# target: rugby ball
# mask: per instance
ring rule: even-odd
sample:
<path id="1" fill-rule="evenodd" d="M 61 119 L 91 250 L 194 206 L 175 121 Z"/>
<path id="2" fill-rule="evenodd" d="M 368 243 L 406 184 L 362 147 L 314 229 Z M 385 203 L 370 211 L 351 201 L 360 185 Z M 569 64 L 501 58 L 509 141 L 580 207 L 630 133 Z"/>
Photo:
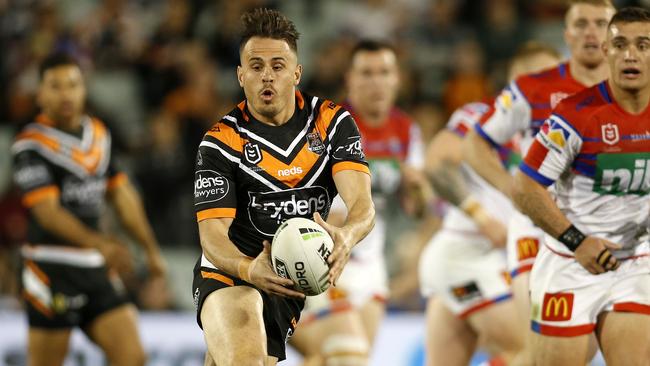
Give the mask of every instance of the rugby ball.
<path id="1" fill-rule="evenodd" d="M 308 296 L 318 295 L 326 290 L 329 286 L 328 278 L 329 272 L 329 267 L 327 260 L 333 249 L 333 241 L 325 229 L 315 222 L 304 218 L 291 218 L 283 223 L 277 230 L 273 238 L 271 249 L 272 264 L 275 271 L 279 276 L 293 280 L 297 290 Z"/>

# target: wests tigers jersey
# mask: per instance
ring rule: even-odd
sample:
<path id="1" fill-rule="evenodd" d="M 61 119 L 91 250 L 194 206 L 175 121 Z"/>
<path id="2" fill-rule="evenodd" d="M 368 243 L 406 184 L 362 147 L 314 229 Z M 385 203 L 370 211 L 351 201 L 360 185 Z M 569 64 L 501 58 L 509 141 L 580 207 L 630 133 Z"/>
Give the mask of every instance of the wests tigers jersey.
<path id="1" fill-rule="evenodd" d="M 126 176 L 114 167 L 111 157 L 111 137 L 107 128 L 99 120 L 86 116 L 82 116 L 82 126 L 79 137 L 55 128 L 54 123 L 44 115 L 38 115 L 36 122 L 28 124 L 17 136 L 11 150 L 14 158 L 14 180 L 23 193 L 23 205 L 29 208 L 49 197 L 57 197 L 63 207 L 86 225 L 94 229 L 98 229 L 98 222 L 104 208 L 106 191 L 126 181 Z M 72 245 L 50 233 L 31 217 L 28 230 L 28 243 L 39 244 Z"/>
<path id="2" fill-rule="evenodd" d="M 281 126 L 272 126 L 259 122 L 250 114 L 245 100 L 218 122 L 206 133 L 200 145 L 196 165 L 194 194 L 195 198 L 195 209 L 198 221 L 214 218 L 234 218 L 229 230 L 229 237 L 239 250 L 253 258 L 261 252 L 263 240 L 270 240 L 280 224 L 290 218 L 297 217 L 312 218 L 315 211 L 327 218 L 332 200 L 338 194 L 332 177 L 341 170 L 356 170 L 369 174 L 362 147 L 360 134 L 349 112 L 332 102 L 296 92 L 296 110 L 290 120 Z"/>

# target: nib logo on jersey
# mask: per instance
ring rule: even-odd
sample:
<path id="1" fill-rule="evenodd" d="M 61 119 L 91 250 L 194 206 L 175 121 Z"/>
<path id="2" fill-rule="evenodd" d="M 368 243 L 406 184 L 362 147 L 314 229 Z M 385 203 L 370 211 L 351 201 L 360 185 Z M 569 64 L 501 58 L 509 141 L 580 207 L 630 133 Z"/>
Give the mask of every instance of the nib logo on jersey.
<path id="1" fill-rule="evenodd" d="M 311 218 L 315 212 L 319 212 L 325 218 L 328 213 L 330 200 L 327 190 L 319 186 L 286 190 L 277 192 L 249 192 L 249 204 L 248 211 L 251 222 L 257 231 L 265 235 L 273 236 L 280 224 L 289 219 L 296 217 Z"/>
<path id="2" fill-rule="evenodd" d="M 645 195 L 650 193 L 650 153 L 617 153 L 613 154 L 601 154 L 597 155 L 595 181 L 592 191 L 602 194 L 622 195 L 631 194 Z"/>
<path id="3" fill-rule="evenodd" d="M 229 190 L 229 183 L 222 175 L 212 170 L 200 170 L 195 173 L 194 195 L 196 204 L 200 204 L 217 201 L 225 197 Z"/>

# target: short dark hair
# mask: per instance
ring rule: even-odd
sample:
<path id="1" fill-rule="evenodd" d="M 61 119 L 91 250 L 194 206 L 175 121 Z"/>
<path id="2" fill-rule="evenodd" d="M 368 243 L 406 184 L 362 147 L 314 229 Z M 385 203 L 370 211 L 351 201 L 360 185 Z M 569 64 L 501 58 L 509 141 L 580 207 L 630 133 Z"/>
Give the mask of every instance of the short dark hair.
<path id="1" fill-rule="evenodd" d="M 614 15 L 610 21 L 609 26 L 618 23 L 622 23 L 641 22 L 650 23 L 650 12 L 646 9 L 638 7 L 626 7 L 621 9 Z"/>
<path id="2" fill-rule="evenodd" d="M 276 10 L 264 8 L 257 8 L 242 15 L 241 19 L 244 27 L 240 42 L 240 52 L 251 37 L 257 37 L 268 38 L 285 41 L 293 51 L 297 53 L 297 41 L 300 35 L 293 22 L 284 16 L 283 14 Z"/>
<path id="3" fill-rule="evenodd" d="M 362 39 L 356 43 L 356 44 L 352 49 L 350 53 L 350 61 L 355 57 L 357 53 L 365 51 L 370 52 L 374 52 L 384 50 L 389 50 L 396 53 L 395 48 L 389 43 L 385 41 L 380 40 L 366 39 Z"/>
<path id="4" fill-rule="evenodd" d="M 39 79 L 42 80 L 46 71 L 61 66 L 66 66 L 70 65 L 80 67 L 80 66 L 76 59 L 70 55 L 66 53 L 54 53 L 45 58 L 40 65 L 39 70 Z"/>

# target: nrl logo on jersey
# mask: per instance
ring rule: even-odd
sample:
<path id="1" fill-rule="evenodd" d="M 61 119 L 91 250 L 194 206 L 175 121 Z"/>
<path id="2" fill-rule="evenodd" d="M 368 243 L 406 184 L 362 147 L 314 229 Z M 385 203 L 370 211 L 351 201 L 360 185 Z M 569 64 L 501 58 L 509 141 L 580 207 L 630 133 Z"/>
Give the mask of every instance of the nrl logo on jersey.
<path id="1" fill-rule="evenodd" d="M 619 140 L 620 139 L 618 127 L 616 124 L 612 123 L 608 123 L 606 124 L 601 126 L 602 136 L 603 141 L 607 144 L 612 145 L 616 144 Z"/>
<path id="2" fill-rule="evenodd" d="M 312 152 L 316 154 L 320 155 L 324 152 L 326 148 L 317 132 L 313 132 L 315 133 L 307 133 L 306 137 L 308 144 L 308 149 Z"/>
<path id="3" fill-rule="evenodd" d="M 258 145 L 249 142 L 244 145 L 244 156 L 246 160 L 247 161 L 252 164 L 256 164 L 260 162 L 262 159 L 262 154 L 260 149 Z"/>

